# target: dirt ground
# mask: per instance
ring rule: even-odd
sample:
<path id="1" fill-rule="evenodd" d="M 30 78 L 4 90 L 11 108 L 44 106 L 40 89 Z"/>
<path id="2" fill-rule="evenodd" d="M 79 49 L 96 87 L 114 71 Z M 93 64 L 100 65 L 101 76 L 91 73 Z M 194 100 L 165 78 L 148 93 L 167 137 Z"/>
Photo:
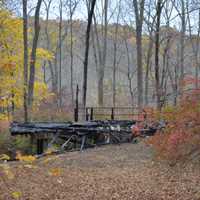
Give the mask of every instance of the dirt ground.
<path id="1" fill-rule="evenodd" d="M 171 200 L 200 200 L 200 168 L 193 165 L 169 167 L 168 165 L 158 163 L 153 158 L 151 148 L 141 142 L 137 144 L 110 145 L 93 149 L 89 149 L 82 152 L 74 152 L 42 158 L 38 160 L 32 165 L 18 162 L 10 162 L 7 164 L 1 164 L 0 171 L 0 200 L 16 199 L 29 200 L 109 200 L 113 199 L 120 200 Z M 5 169 L 7 169 L 7 177 L 5 174 Z M 9 178 L 9 170 L 11 174 Z"/>

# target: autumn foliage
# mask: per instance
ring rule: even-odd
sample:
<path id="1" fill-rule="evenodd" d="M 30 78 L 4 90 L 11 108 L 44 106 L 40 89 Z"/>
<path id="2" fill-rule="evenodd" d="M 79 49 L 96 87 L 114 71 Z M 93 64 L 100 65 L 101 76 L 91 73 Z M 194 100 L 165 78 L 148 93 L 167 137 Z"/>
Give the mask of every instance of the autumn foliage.
<path id="1" fill-rule="evenodd" d="M 0 12 L 0 25 L 1 29 L 0 40 L 0 73 L 0 105 L 1 111 L 0 116 L 0 120 L 6 120 L 11 117 L 9 114 L 12 106 L 12 110 L 17 110 L 22 109 L 23 105 L 23 93 L 24 89 L 23 80 L 23 35 L 22 20 L 13 16 L 10 12 L 2 9 Z M 52 55 L 46 50 L 42 48 L 37 48 L 36 75 L 36 80 L 34 84 L 34 91 L 35 89 L 34 98 L 34 109 L 38 107 L 43 100 L 49 98 L 51 95 L 46 84 L 44 83 L 42 73 L 42 66 L 43 62 L 52 59 Z M 30 34 L 33 30 L 29 30 Z M 29 54 L 31 51 L 29 48 Z"/>
<path id="2" fill-rule="evenodd" d="M 185 161 L 194 157 L 200 154 L 200 89 L 192 89 L 185 92 L 180 101 L 179 105 L 175 107 L 166 107 L 161 114 L 159 113 L 158 117 L 166 120 L 167 124 L 167 128 L 163 131 L 157 134 L 153 137 L 147 141 L 155 148 L 157 157 L 163 159 L 171 161 L 175 163 L 178 161 Z"/>

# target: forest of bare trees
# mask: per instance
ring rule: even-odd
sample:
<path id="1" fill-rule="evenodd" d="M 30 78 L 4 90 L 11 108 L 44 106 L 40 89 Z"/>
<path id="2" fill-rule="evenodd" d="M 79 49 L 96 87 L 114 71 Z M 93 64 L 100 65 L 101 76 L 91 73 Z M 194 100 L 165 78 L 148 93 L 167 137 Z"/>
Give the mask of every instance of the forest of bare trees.
<path id="1" fill-rule="evenodd" d="M 107 0 L 96 1 L 92 0 L 44 0 L 32 1 L 24 0 L 20 3 L 16 0 L 8 0 L 1 3 L 2 9 L 10 10 L 14 16 L 23 19 L 23 34 L 24 60 L 23 64 L 24 106 L 24 117 L 27 122 L 28 114 L 32 109 L 35 94 L 34 83 L 38 78 L 36 73 L 37 49 L 41 48 L 47 50 L 52 59 L 44 60 L 41 64 L 40 76 L 44 77 L 41 81 L 48 86 L 48 91 L 54 93 L 53 104 L 59 108 L 74 107 L 77 84 L 82 97 L 79 103 L 83 106 L 125 106 L 129 105 L 141 108 L 148 106 L 156 106 L 159 110 L 165 105 L 171 104 L 176 105 L 180 96 L 185 90 L 192 89 L 183 87 L 184 78 L 192 78 L 199 79 L 199 64 L 200 4 L 194 0 L 117 0 L 113 1 Z M 198 80 L 191 87 L 198 88 Z"/>

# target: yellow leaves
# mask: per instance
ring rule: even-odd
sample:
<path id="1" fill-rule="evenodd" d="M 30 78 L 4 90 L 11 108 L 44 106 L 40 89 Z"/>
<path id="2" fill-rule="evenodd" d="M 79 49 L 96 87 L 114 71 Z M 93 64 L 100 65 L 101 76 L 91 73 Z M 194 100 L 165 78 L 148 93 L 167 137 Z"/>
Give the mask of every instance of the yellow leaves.
<path id="1" fill-rule="evenodd" d="M 22 194 L 20 191 L 14 191 L 16 192 L 12 192 L 12 196 L 14 199 L 18 199 L 21 198 Z"/>
<path id="2" fill-rule="evenodd" d="M 45 164 L 47 164 L 54 159 L 51 158 L 47 158 L 43 160 L 44 165 Z"/>
<path id="3" fill-rule="evenodd" d="M 3 166 L 2 164 L 3 172 L 8 179 L 10 180 L 14 179 L 15 176 L 14 175 L 9 166 L 10 165 L 4 164 Z"/>
<path id="4" fill-rule="evenodd" d="M 0 39 L 0 47 L 1 45 L 0 52 L 0 88 L 1 94 L 0 107 L 5 108 L 9 106 L 14 102 L 15 108 L 19 108 L 23 106 L 23 88 L 24 90 L 23 81 L 23 36 L 22 21 L 21 19 L 11 15 L 8 11 L 0 10 L 0 26 L 1 30 Z M 46 86 L 43 82 L 41 67 L 44 60 L 49 60 L 53 59 L 53 55 L 46 50 L 41 48 L 37 48 L 36 71 L 36 79 L 37 81 L 35 85 L 36 89 L 34 93 L 34 98 L 37 106 L 42 99 L 48 97 L 48 91 Z M 31 50 L 28 51 L 31 53 Z"/>
<path id="5" fill-rule="evenodd" d="M 54 58 L 53 54 L 46 50 L 42 48 L 38 48 L 37 51 L 37 58 L 39 59 L 48 60 L 52 60 Z"/>
<path id="6" fill-rule="evenodd" d="M 53 54 L 46 50 L 42 48 L 37 48 L 36 55 L 37 55 L 36 64 L 35 62 L 36 70 L 38 71 L 35 71 L 39 73 L 37 74 L 41 74 L 41 70 L 42 62 L 45 61 L 52 60 L 54 58 Z M 31 60 L 30 62 L 32 62 Z"/>
<path id="7" fill-rule="evenodd" d="M 23 53 L 23 49 L 22 26 L 22 20 L 12 16 L 9 12 L 2 10 L 0 10 L 0 25 L 1 29 L 0 40 L 1 45 L 0 52 L 0 69 L 1 73 L 0 76 L 0 80 L 1 84 L 0 85 L 1 97 L 0 106 L 2 107 L 6 107 L 14 100 L 12 95 L 15 91 L 14 90 L 19 87 L 18 82 L 20 81 L 21 83 L 21 77 L 19 73 L 22 73 L 21 67 L 22 67 Z M 15 95 L 18 96 L 17 92 Z"/>
<path id="8" fill-rule="evenodd" d="M 49 149 L 44 153 L 47 155 L 51 155 L 53 151 L 50 149 Z"/>
<path id="9" fill-rule="evenodd" d="M 42 82 L 35 81 L 34 88 L 36 92 L 38 95 L 39 96 L 46 94 L 47 90 L 47 85 L 44 83 L 40 83 Z"/>
<path id="10" fill-rule="evenodd" d="M 34 85 L 35 95 L 35 97 L 34 106 L 36 110 L 38 105 L 39 106 L 41 101 L 45 100 L 46 99 L 51 95 L 48 90 L 47 85 L 44 83 L 43 83 L 36 81 Z"/>
<path id="11" fill-rule="evenodd" d="M 21 161 L 22 161 L 30 163 L 34 162 L 36 159 L 34 156 L 22 156 L 17 158 Z"/>
<path id="12" fill-rule="evenodd" d="M 4 170 L 4 172 L 8 179 L 14 179 L 14 175 L 11 171 L 7 169 L 8 170 Z"/>
<path id="13" fill-rule="evenodd" d="M 6 98 L 1 98 L 0 101 L 0 106 L 3 107 L 7 107 L 8 105 L 8 99 Z"/>
<path id="14" fill-rule="evenodd" d="M 23 43 L 22 42 L 22 20 L 12 17 L 12 15 L 10 13 L 3 10 L 1 10 L 0 13 L 0 17 L 1 35 L 0 33 L 1 48 L 7 51 L 8 50 L 18 50 L 16 49 L 20 47 L 21 44 L 21 47 Z"/>
<path id="15" fill-rule="evenodd" d="M 32 169 L 36 169 L 38 167 L 35 165 L 29 164 L 25 164 L 27 165 L 24 165 L 24 168 Z"/>
<path id="16" fill-rule="evenodd" d="M 27 156 L 22 156 L 21 153 L 18 152 L 16 158 L 17 160 L 22 161 L 29 163 L 33 163 L 36 159 L 36 157 L 34 156 L 29 155 Z"/>
<path id="17" fill-rule="evenodd" d="M 13 82 L 12 80 L 5 81 L 7 80 L 5 77 L 5 80 L 1 80 L 0 78 L 0 82 L 5 85 L 1 87 L 2 97 L 0 99 L 0 105 L 1 107 L 5 107 L 5 108 L 12 104 L 14 101 L 16 108 L 22 106 L 23 101 L 22 96 L 23 98 L 23 91 L 16 87 L 14 89 Z M 11 95 L 10 93 L 11 91 Z"/>
<path id="18" fill-rule="evenodd" d="M 8 115 L 6 114 L 0 114 L 0 121 L 8 121 Z"/>
<path id="19" fill-rule="evenodd" d="M 8 155 L 4 154 L 3 154 L 1 155 L 0 156 L 0 160 L 10 160 L 10 157 Z"/>
<path id="20" fill-rule="evenodd" d="M 52 147 L 46 150 L 48 151 L 45 151 L 45 155 L 48 156 L 48 155 L 52 155 L 53 151 L 54 153 L 56 149 Z M 49 163 L 49 162 L 54 160 L 56 158 L 54 157 L 48 157 L 44 159 L 43 162 L 45 164 Z"/>
<path id="21" fill-rule="evenodd" d="M 49 175 L 54 176 L 60 176 L 61 174 L 61 169 L 59 168 L 54 168 L 49 171 Z"/>

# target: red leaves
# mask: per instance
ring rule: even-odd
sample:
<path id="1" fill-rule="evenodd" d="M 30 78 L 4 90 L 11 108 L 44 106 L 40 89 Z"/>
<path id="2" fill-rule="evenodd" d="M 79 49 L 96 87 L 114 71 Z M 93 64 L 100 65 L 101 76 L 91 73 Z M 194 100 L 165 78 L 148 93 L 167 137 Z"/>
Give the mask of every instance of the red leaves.
<path id="1" fill-rule="evenodd" d="M 159 134 L 151 138 L 149 141 L 154 147 L 156 151 L 159 158 L 163 158 L 172 161 L 185 160 L 193 149 L 200 149 L 200 109 L 200 90 L 198 89 L 196 90 L 191 90 L 186 94 L 184 96 L 181 101 L 179 106 L 175 107 L 172 109 L 162 113 L 161 116 L 168 120 L 168 125 L 165 131 L 165 134 Z M 189 79 L 189 82 L 194 80 L 193 79 Z"/>
<path id="2" fill-rule="evenodd" d="M 186 76 L 185 77 L 183 81 L 182 80 L 182 85 L 185 86 L 192 84 L 200 83 L 200 79 L 196 79 L 194 76 L 188 75 Z"/>

